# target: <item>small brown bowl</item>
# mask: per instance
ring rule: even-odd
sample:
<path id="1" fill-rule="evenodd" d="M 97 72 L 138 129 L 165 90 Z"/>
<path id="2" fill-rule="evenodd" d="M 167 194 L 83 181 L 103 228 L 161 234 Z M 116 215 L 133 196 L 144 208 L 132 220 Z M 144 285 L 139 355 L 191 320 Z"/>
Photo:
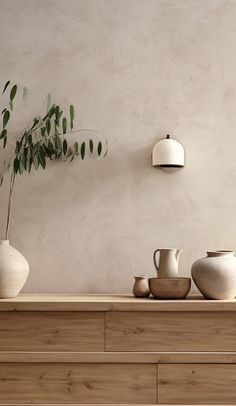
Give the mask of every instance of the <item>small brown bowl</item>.
<path id="1" fill-rule="evenodd" d="M 191 278 L 185 277 L 180 277 L 178 278 L 170 278 L 166 279 L 158 278 L 149 278 L 149 287 L 152 294 L 155 298 L 164 299 L 182 299 L 186 297 L 190 290 L 191 284 Z"/>

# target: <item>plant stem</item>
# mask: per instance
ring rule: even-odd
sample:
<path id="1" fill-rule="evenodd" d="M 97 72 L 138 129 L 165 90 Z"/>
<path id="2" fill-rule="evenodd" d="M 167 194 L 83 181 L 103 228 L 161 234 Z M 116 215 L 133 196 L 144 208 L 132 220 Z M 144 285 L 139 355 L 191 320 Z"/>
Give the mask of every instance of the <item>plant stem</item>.
<path id="1" fill-rule="evenodd" d="M 9 230 L 9 229 L 11 214 L 12 207 L 13 193 L 15 181 L 15 173 L 14 168 L 11 175 L 10 184 L 10 188 L 9 195 L 8 206 L 7 219 L 6 226 L 5 239 L 8 240 Z"/>

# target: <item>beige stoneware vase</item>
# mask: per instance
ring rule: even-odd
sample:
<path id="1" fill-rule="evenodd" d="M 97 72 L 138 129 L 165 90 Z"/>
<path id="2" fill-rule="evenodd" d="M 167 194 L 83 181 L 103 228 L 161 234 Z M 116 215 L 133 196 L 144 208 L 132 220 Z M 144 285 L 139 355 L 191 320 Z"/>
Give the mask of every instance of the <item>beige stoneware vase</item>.
<path id="1" fill-rule="evenodd" d="M 199 259 L 193 263 L 191 272 L 193 280 L 200 291 L 206 298 L 211 299 L 229 300 L 234 298 L 236 295 L 236 258 L 233 251 L 208 251 L 206 257 Z"/>
<path id="2" fill-rule="evenodd" d="M 135 282 L 134 281 L 133 292 L 134 296 L 137 297 L 141 298 L 142 297 L 148 297 L 150 294 L 149 284 L 148 281 L 147 276 L 141 275 L 143 276 L 134 276 Z"/>
<path id="3" fill-rule="evenodd" d="M 28 277 L 29 271 L 29 265 L 27 261 L 21 253 L 20 253 L 10 245 L 8 240 L 0 240 L 0 298 L 7 298 L 16 297 L 19 293 L 25 284 Z"/>

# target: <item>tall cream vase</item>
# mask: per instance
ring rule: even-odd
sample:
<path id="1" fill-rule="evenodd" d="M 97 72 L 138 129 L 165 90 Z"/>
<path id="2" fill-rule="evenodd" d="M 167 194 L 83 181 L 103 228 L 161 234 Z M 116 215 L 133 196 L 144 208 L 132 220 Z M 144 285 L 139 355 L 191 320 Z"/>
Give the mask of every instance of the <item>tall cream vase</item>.
<path id="1" fill-rule="evenodd" d="M 10 245 L 8 240 L 0 240 L 0 298 L 7 298 L 16 297 L 19 293 L 25 284 L 28 277 L 29 271 L 29 265 L 27 261 L 21 253 L 20 253 Z"/>

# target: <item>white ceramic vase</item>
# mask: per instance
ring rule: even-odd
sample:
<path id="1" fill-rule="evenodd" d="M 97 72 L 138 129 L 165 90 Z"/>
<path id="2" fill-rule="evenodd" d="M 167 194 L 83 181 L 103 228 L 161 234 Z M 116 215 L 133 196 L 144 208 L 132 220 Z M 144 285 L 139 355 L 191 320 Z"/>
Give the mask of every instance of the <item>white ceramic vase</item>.
<path id="1" fill-rule="evenodd" d="M 214 251 L 210 252 L 208 251 L 206 257 L 199 259 L 193 263 L 191 273 L 192 271 L 192 277 L 196 285 L 200 291 L 206 298 L 211 299 L 229 300 L 234 298 L 236 295 L 236 258 L 233 251 Z"/>
<path id="2" fill-rule="evenodd" d="M 22 254 L 12 247 L 10 245 L 8 240 L 0 240 L 0 298 L 7 298 L 16 297 L 19 293 L 25 284 L 28 277 L 29 271 L 29 265 L 27 261 Z"/>

